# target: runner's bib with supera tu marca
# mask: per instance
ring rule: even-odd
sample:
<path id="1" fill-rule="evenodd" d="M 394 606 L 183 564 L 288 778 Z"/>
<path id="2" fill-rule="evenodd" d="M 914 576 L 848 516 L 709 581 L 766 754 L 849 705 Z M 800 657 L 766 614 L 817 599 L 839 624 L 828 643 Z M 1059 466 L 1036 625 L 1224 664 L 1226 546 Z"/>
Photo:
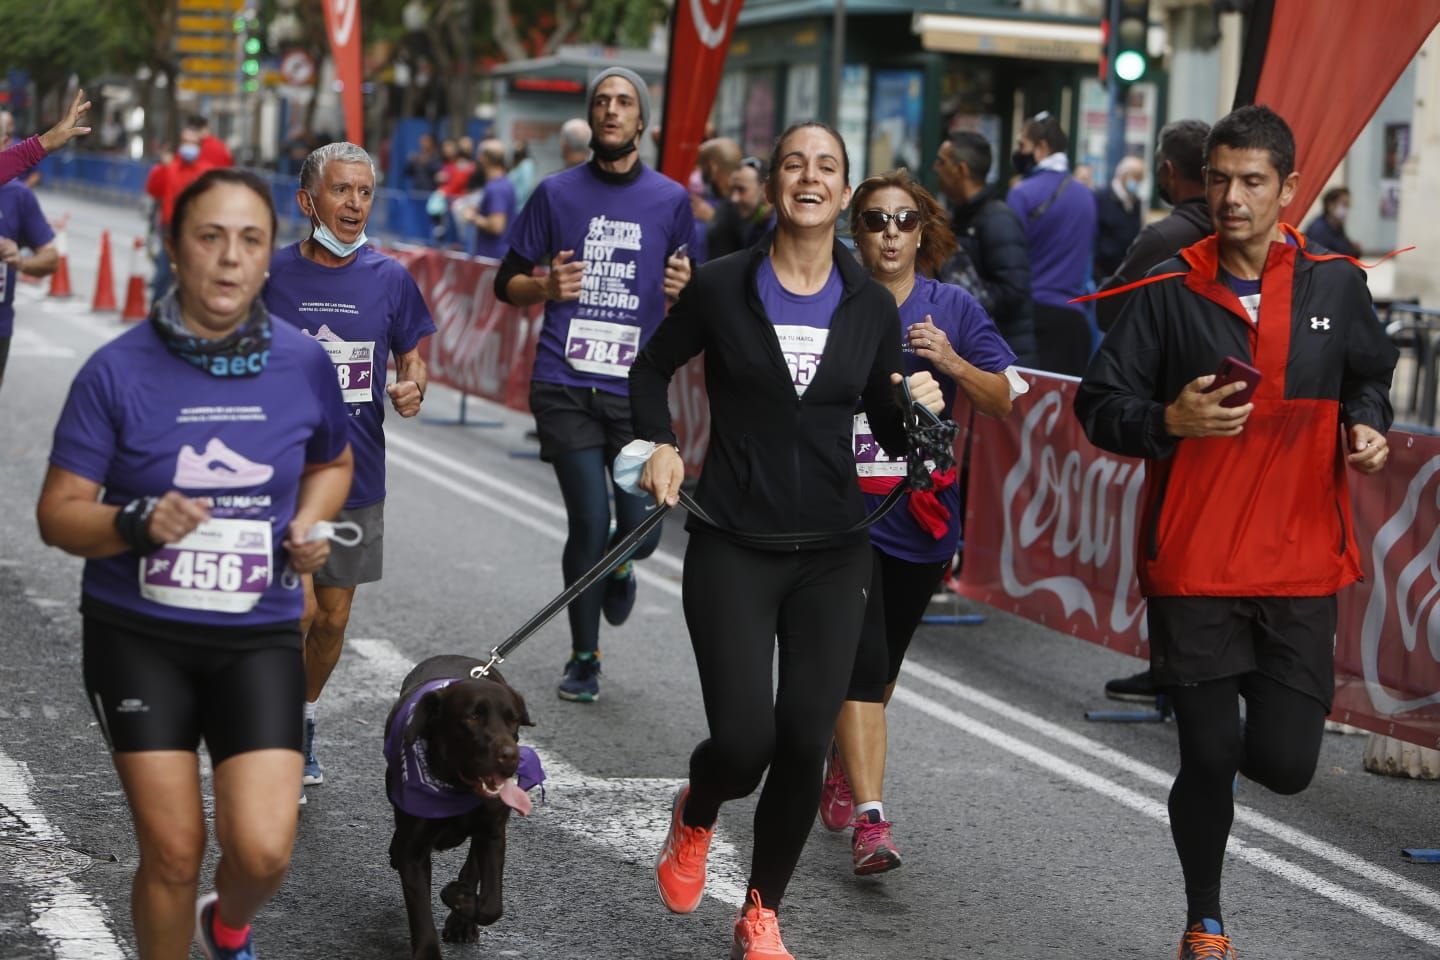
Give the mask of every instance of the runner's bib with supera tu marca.
<path id="1" fill-rule="evenodd" d="M 212 519 L 206 521 L 178 542 L 166 545 L 139 560 L 140 594 L 146 599 L 169 607 L 242 614 L 255 608 L 272 580 L 272 531 L 268 520 Z"/>
<path id="2" fill-rule="evenodd" d="M 373 388 L 375 341 L 343 341 L 317 340 L 328 352 L 336 373 L 345 403 L 367 403 L 373 401 Z"/>
<path id="3" fill-rule="evenodd" d="M 575 370 L 587 373 L 617 377 L 628 377 L 629 370 L 638 354 L 641 328 L 636 325 L 578 318 L 570 320 L 565 347 L 566 362 Z"/>
<path id="4" fill-rule="evenodd" d="M 867 415 L 859 412 L 853 419 L 852 442 L 858 477 L 905 477 L 907 473 L 907 462 L 905 457 L 890 458 L 872 435 Z M 933 472 L 936 467 L 935 461 L 927 460 L 926 467 Z"/>
<path id="5" fill-rule="evenodd" d="M 774 329 L 798 396 L 803 395 L 816 373 L 828 339 L 829 329 L 798 325 L 775 324 Z"/>

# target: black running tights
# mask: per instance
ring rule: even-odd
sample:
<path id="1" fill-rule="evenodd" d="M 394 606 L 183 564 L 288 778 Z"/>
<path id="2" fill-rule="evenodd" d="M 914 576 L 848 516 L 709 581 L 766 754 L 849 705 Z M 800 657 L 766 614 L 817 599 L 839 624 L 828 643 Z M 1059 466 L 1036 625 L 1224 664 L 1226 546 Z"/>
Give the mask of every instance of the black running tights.
<path id="1" fill-rule="evenodd" d="M 754 844 L 749 884 L 769 909 L 779 905 L 817 814 L 824 759 L 853 665 L 870 582 L 871 552 L 869 544 L 787 552 L 751 549 L 709 534 L 691 533 L 683 573 L 683 606 L 697 663 L 710 736 L 695 749 L 690 761 L 690 793 L 682 818 L 691 826 L 708 826 L 717 819 L 721 803 L 749 795 L 765 777 L 754 818 Z M 771 673 L 778 641 L 778 684 Z"/>
<path id="2" fill-rule="evenodd" d="M 1236 773 L 1281 794 L 1297 794 L 1309 784 L 1316 766 L 1327 711 L 1322 702 L 1261 674 L 1252 673 L 1168 689 L 1178 725 L 1181 768 L 1169 796 L 1170 825 L 1185 880 L 1189 926 L 1205 916 L 1221 922 L 1220 895 L 1222 864 L 1233 817 L 1233 781 Z M 1238 698 L 1245 697 L 1246 718 L 1240 721 Z"/>

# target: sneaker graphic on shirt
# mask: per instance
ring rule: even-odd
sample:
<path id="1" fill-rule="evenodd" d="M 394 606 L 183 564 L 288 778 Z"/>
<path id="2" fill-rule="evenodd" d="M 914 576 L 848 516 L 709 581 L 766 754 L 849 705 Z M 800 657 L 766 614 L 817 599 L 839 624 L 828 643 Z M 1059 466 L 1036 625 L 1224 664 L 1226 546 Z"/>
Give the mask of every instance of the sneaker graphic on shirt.
<path id="1" fill-rule="evenodd" d="M 229 448 L 218 438 L 211 438 L 203 452 L 198 452 L 190 445 L 184 445 L 179 453 L 173 482 L 176 487 L 193 489 L 250 487 L 264 484 L 272 478 L 275 470 L 271 466 L 253 462 Z"/>
<path id="2" fill-rule="evenodd" d="M 313 334 L 306 328 L 302 328 L 302 332 L 311 337 L 317 341 L 344 342 L 344 339 L 329 329 L 327 325 L 322 323 L 318 331 Z"/>

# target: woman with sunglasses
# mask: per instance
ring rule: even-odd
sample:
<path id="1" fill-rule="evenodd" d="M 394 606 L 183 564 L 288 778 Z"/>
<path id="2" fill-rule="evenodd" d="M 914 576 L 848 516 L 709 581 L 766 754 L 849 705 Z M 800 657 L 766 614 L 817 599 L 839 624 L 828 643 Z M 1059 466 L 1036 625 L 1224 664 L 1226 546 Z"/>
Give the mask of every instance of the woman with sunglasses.
<path id="1" fill-rule="evenodd" d="M 962 510 L 957 468 L 934 474 L 934 490 L 910 493 L 871 530 L 873 569 L 863 629 L 847 698 L 840 713 L 821 800 L 821 821 L 834 832 L 853 824 L 852 857 L 855 874 L 874 874 L 898 868 L 900 859 L 882 803 L 887 737 L 885 706 L 891 697 L 907 647 L 958 545 Z M 999 418 L 1009 414 L 1013 395 L 1028 387 L 1008 370 L 1016 359 L 989 316 L 965 290 L 930 278 L 955 251 L 957 243 L 939 203 L 903 169 L 865 179 L 855 191 L 850 224 L 864 267 L 893 295 L 900 317 L 892 331 L 903 343 L 905 372 L 928 371 L 938 378 L 947 411 L 961 390 L 980 413 Z M 856 414 L 854 453 L 860 486 L 872 508 L 906 475 L 906 463 L 877 449 L 864 414 Z"/>
<path id="2" fill-rule="evenodd" d="M 684 474 L 667 405 L 667 386 L 675 370 L 703 350 L 711 419 L 709 449 L 695 498 L 714 525 L 691 515 L 683 578 L 683 606 L 695 654 L 710 734 L 690 757 L 689 780 L 674 797 L 670 831 L 655 868 L 661 899 L 672 912 L 691 913 L 704 895 L 706 855 L 722 803 L 747 796 L 765 779 L 755 814 L 749 901 L 735 922 L 731 957 L 740 960 L 793 960 L 780 939 L 776 912 L 814 821 L 825 754 L 851 671 L 871 577 L 869 537 L 857 526 L 864 516 L 863 499 L 852 481 L 851 428 L 857 400 L 870 418 L 877 441 L 898 456 L 906 443 L 898 391 L 902 364 L 894 299 L 871 279 L 835 237 L 835 224 L 850 198 L 848 157 L 841 137 L 824 124 L 809 122 L 790 127 L 776 143 L 766 195 L 776 211 L 776 230 L 758 245 L 701 266 L 635 363 L 629 376 L 635 435 L 655 444 L 638 485 L 673 506 Z M 915 400 L 939 411 L 942 392 L 927 372 L 910 378 Z M 771 687 L 777 641 L 779 652 L 779 687 Z"/>

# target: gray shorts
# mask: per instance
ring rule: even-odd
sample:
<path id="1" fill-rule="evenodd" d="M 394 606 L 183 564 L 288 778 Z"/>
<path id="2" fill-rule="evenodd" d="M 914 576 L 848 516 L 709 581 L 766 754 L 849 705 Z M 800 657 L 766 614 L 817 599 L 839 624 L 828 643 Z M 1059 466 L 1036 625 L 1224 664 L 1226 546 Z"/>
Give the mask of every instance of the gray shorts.
<path id="1" fill-rule="evenodd" d="M 363 532 L 361 543 L 353 547 L 348 547 L 332 542 L 330 555 L 324 566 L 314 574 L 314 581 L 317 586 L 352 588 L 359 584 L 380 581 L 382 574 L 384 519 L 384 501 L 360 508 L 343 509 L 335 519 L 357 523 Z"/>

